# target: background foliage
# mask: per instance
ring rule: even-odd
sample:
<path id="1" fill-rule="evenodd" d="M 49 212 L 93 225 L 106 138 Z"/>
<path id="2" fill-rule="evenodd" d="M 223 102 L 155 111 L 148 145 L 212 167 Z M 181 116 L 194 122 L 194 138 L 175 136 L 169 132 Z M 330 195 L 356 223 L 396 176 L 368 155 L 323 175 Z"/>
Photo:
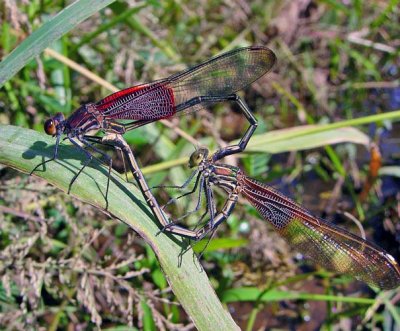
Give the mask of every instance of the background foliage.
<path id="1" fill-rule="evenodd" d="M 375 121 L 352 132 L 340 130 L 306 141 L 286 137 L 279 149 L 268 150 L 268 133 L 303 124 L 322 124 L 382 114 L 400 108 L 399 69 L 399 1 L 215 1 L 171 1 L 115 2 L 98 12 L 90 1 L 79 1 L 83 8 L 97 12 L 64 35 L 84 14 L 59 26 L 50 48 L 30 62 L 0 89 L 0 122 L 41 130 L 45 118 L 59 111 L 67 115 L 83 103 L 100 99 L 109 94 L 111 86 L 73 66 L 78 64 L 119 88 L 165 77 L 234 47 L 261 44 L 272 48 L 278 56 L 278 63 L 273 72 L 241 92 L 260 122 L 252 152 L 226 161 L 240 166 L 251 176 L 273 184 L 317 214 L 334 220 L 357 234 L 358 228 L 338 212 L 347 210 L 360 220 L 368 236 L 399 259 L 398 168 L 398 125 L 389 121 Z M 11 329 L 24 329 L 29 326 L 57 329 L 90 329 L 98 325 L 105 329 L 115 329 L 127 325 L 141 329 L 189 329 L 194 326 L 177 303 L 150 248 L 128 228 L 95 209 L 67 196 L 38 179 L 2 167 L 0 174 L 1 252 L 0 324 Z M 367 328 L 381 327 L 388 329 L 400 326 L 398 293 L 378 293 L 348 278 L 327 273 L 298 256 L 264 223 L 250 206 L 242 202 L 227 223 L 221 226 L 202 257 L 202 263 L 216 291 L 242 329 L 291 328 L 311 329 L 340 327 L 349 330 L 361 323 Z M 193 141 L 183 138 L 178 131 L 158 123 L 134 131 L 125 135 L 143 165 L 151 186 L 166 182 L 180 183 L 187 177 L 186 158 L 193 150 Z M 27 37 L 68 5 L 65 1 L 9 1 L 0 2 L 0 55 L 4 57 Z M 213 148 L 239 137 L 248 123 L 228 104 L 204 113 L 174 118 L 171 122 L 199 142 Z M 372 140 L 379 147 L 384 168 L 372 187 L 369 144 Z M 179 216 L 187 205 L 179 205 L 171 211 Z M 70 60 L 55 58 L 55 51 Z M 123 168 L 116 155 L 116 170 Z M 160 192 L 160 200 L 166 199 L 166 192 Z M 348 142 L 333 146 L 327 145 L 335 142 Z"/>

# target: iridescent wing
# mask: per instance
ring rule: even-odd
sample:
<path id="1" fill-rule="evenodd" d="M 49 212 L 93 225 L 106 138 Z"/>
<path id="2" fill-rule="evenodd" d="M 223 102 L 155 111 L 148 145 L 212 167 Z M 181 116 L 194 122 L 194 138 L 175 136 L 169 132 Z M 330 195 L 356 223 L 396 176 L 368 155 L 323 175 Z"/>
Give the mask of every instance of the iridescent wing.
<path id="1" fill-rule="evenodd" d="M 266 220 L 270 222 L 274 227 L 296 250 L 309 257 L 317 263 L 332 271 L 350 275 L 368 284 L 385 289 L 397 288 L 400 284 L 400 270 L 399 266 L 392 256 L 376 245 L 330 223 L 314 216 L 304 208 L 271 187 L 243 175 L 241 180 L 242 186 L 242 193 Z"/>
<path id="2" fill-rule="evenodd" d="M 150 83 L 131 87 L 117 92 L 96 103 L 96 107 L 107 120 L 132 120 L 136 122 L 126 128 L 131 129 L 157 120 L 170 117 L 176 114 L 197 111 L 205 106 L 201 103 L 191 103 L 196 97 L 218 97 L 223 98 L 233 94 L 249 85 L 271 70 L 276 60 L 275 54 L 269 48 L 258 46 L 253 46 L 230 51 L 182 72 L 164 79 Z"/>
<path id="3" fill-rule="evenodd" d="M 199 96 L 224 97 L 232 94 L 248 86 L 271 70 L 276 61 L 276 56 L 271 50 L 265 47 L 257 46 L 242 48 L 225 53 L 176 75 L 169 77 L 168 81 L 165 85 L 173 90 L 174 99 L 177 106 Z"/>

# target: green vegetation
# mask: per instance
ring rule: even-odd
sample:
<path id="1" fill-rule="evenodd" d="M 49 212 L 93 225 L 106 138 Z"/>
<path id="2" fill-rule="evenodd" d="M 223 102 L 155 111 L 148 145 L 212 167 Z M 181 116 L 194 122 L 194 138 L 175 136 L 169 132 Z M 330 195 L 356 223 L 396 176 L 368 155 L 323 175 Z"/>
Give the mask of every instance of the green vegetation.
<path id="1" fill-rule="evenodd" d="M 234 47 L 261 44 L 272 48 L 279 59 L 274 71 L 241 93 L 259 120 L 259 126 L 246 153 L 229 160 L 240 165 L 248 175 L 276 186 L 318 215 L 325 213 L 332 219 L 339 204 L 361 221 L 367 235 L 395 255 L 399 253 L 394 231 L 399 224 L 395 194 L 399 170 L 398 151 L 391 141 L 398 139 L 399 99 L 399 1 L 320 1 L 311 2 L 254 0 L 249 2 L 199 1 L 143 1 L 134 6 L 122 1 L 76 1 L 66 9 L 63 1 L 0 2 L 0 106 L 0 163 L 5 166 L 0 168 L 0 324 L 2 328 L 19 329 L 46 327 L 51 330 L 82 329 L 131 330 L 183 329 L 193 323 L 199 330 L 207 330 L 218 324 L 218 329 L 232 330 L 234 325 L 227 311 L 239 327 L 246 330 L 296 327 L 332 329 L 346 318 L 352 330 L 361 323 L 366 328 L 387 328 L 392 324 L 400 325 L 400 309 L 394 297 L 395 291 L 385 293 L 374 291 L 347 277 L 330 273 L 301 259 L 297 260 L 287 246 L 246 202 L 240 202 L 226 224 L 221 225 L 209 244 L 203 241 L 186 251 L 187 242 L 162 234 L 137 189 L 115 170 L 110 191 L 110 209 L 104 214 L 105 167 L 94 161 L 77 180 L 69 195 L 65 194 L 69 181 L 83 160 L 67 142 L 63 142 L 60 161 L 46 164 L 46 169 L 29 178 L 25 173 L 52 154 L 55 140 L 43 134 L 43 121 L 60 110 L 67 116 L 82 103 L 99 100 L 117 89 L 165 77 Z M 195 142 L 215 150 L 219 144 L 237 139 L 247 126 L 246 120 L 227 103 L 200 113 L 172 119 L 170 124 L 154 123 L 124 135 L 142 164 L 150 186 L 168 183 L 181 184 L 190 172 L 185 165 Z M 382 154 L 381 178 L 372 177 L 369 148 L 371 141 L 377 143 Z M 189 199 L 169 209 L 175 220 L 195 203 Z M 117 153 L 107 150 L 114 158 L 115 168 L 122 172 L 123 166 Z M 358 234 L 358 228 L 346 218 L 341 225 Z M 163 202 L 174 192 L 160 190 L 157 196 Z M 202 252 L 201 267 L 192 251 Z M 223 203 L 224 193 L 216 192 L 219 204 Z M 188 223 L 194 225 L 199 215 L 188 218 Z"/>

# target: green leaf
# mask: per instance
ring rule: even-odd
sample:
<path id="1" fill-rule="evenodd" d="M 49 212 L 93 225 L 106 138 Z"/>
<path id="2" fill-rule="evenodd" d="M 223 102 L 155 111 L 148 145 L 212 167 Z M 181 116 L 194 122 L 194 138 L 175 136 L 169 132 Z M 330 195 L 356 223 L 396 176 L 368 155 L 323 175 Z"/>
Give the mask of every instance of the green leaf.
<path id="1" fill-rule="evenodd" d="M 148 331 L 156 331 L 156 327 L 154 322 L 152 313 L 150 308 L 144 300 L 143 302 L 142 300 L 141 305 L 143 312 L 143 330 Z"/>
<path id="2" fill-rule="evenodd" d="M 264 151 L 270 147 L 263 147 L 263 145 L 274 145 L 273 149 L 276 151 L 282 152 L 279 147 L 279 143 L 282 141 L 287 141 L 293 139 L 292 143 L 294 146 L 292 150 L 301 150 L 301 144 L 299 144 L 297 139 L 304 136 L 314 135 L 314 139 L 317 139 L 318 135 L 317 134 L 330 131 L 334 138 L 338 129 L 345 128 L 352 126 L 362 125 L 382 121 L 389 120 L 400 121 L 400 110 L 383 113 L 347 120 L 326 124 L 301 126 L 288 129 L 273 131 L 265 134 L 253 136 L 246 150 L 260 150 Z M 361 141 L 361 143 L 365 143 L 365 138 L 353 132 L 354 134 L 354 141 Z M 342 135 L 340 143 L 346 141 Z M 288 148 L 289 144 L 284 143 L 284 148 Z M 316 148 L 318 142 L 315 145 Z M 308 148 L 306 144 L 304 146 Z"/>
<path id="3" fill-rule="evenodd" d="M 217 325 L 219 330 L 235 330 L 237 326 L 222 305 L 209 282 L 206 274 L 193 256 L 193 251 L 189 250 L 183 254 L 187 240 L 164 233 L 160 233 L 160 224 L 154 219 L 150 210 L 138 189 L 133 185 L 127 182 L 118 175 L 112 173 L 108 198 L 109 206 L 107 213 L 112 215 L 141 235 L 152 248 L 155 253 L 168 282 L 182 306 L 193 321 L 198 330 L 211 330 Z M 55 139 L 37 132 L 13 126 L 0 125 L 0 163 L 28 173 L 39 163 L 53 156 Z M 39 168 L 35 175 L 43 178 L 53 185 L 64 191 L 68 190 L 69 183 L 74 175 L 82 166 L 85 156 L 70 144 L 62 144 L 59 149 L 58 160 L 46 163 L 45 170 Z M 71 188 L 71 195 L 82 201 L 104 210 L 105 206 L 104 194 L 107 182 L 107 169 L 94 160 L 80 175 Z"/>
<path id="4" fill-rule="evenodd" d="M 232 248 L 243 247 L 247 245 L 249 240 L 243 239 L 221 238 L 215 238 L 210 241 L 207 239 L 202 240 L 194 245 L 193 248 L 196 253 L 203 252 L 209 252 L 218 250 L 223 249 L 228 249 Z"/>
<path id="5" fill-rule="evenodd" d="M 161 272 L 159 268 L 157 268 L 151 273 L 153 281 L 160 289 L 164 289 L 167 287 L 167 283 L 164 276 Z"/>
<path id="6" fill-rule="evenodd" d="M 28 37 L 3 60 L 0 63 L 0 88 L 12 77 L 30 61 L 41 53 L 45 48 L 50 46 L 55 41 L 74 28 L 80 23 L 98 11 L 107 6 L 116 0 L 79 0 L 74 2 L 56 15 L 56 16 L 45 23 Z"/>
<path id="7" fill-rule="evenodd" d="M 323 131 L 319 132 L 313 132 L 313 130 L 319 126 L 313 125 L 306 125 L 308 126 L 303 126 L 279 130 L 259 135 L 253 137 L 246 151 L 253 152 L 260 152 L 277 153 L 310 149 L 345 142 L 365 145 L 368 146 L 370 138 L 358 129 L 349 127 Z M 277 140 L 273 143 L 264 143 L 270 140 Z"/>
<path id="8" fill-rule="evenodd" d="M 225 291 L 222 295 L 222 301 L 226 303 L 242 301 L 256 301 L 267 302 L 287 300 L 307 300 L 324 301 L 349 302 L 363 304 L 372 304 L 376 301 L 372 299 L 352 297 L 346 296 L 346 297 L 330 295 L 326 295 L 287 291 L 281 291 L 276 289 L 266 290 L 264 291 L 254 287 L 243 287 L 239 288 L 236 288 Z"/>

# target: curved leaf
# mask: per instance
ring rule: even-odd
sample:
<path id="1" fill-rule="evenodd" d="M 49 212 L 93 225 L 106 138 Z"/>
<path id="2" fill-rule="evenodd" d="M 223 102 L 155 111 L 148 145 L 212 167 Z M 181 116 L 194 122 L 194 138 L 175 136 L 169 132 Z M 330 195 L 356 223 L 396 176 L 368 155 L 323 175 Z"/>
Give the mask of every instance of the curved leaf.
<path id="1" fill-rule="evenodd" d="M 108 197 L 109 207 L 107 212 L 122 221 L 141 235 L 154 251 L 169 283 L 178 299 L 199 330 L 207 330 L 214 329 L 217 325 L 219 330 L 231 330 L 238 329 L 236 325 L 229 314 L 223 307 L 210 284 L 206 274 L 190 249 L 182 255 L 182 248 L 186 248 L 181 238 L 161 233 L 158 222 L 154 219 L 139 190 L 132 183 L 126 183 L 120 176 L 112 174 Z M 55 140 L 38 132 L 13 126 L 0 125 L 0 163 L 28 173 L 39 163 L 50 158 L 53 154 Z M 62 144 L 59 150 L 59 160 L 45 164 L 45 171 L 41 168 L 34 174 L 44 179 L 61 190 L 66 191 L 73 176 L 81 167 L 85 156 L 78 152 L 74 146 Z M 82 173 L 73 185 L 71 191 L 71 195 L 85 202 L 104 209 L 105 205 L 104 193 L 106 188 L 107 178 L 107 169 L 94 160 Z"/>

